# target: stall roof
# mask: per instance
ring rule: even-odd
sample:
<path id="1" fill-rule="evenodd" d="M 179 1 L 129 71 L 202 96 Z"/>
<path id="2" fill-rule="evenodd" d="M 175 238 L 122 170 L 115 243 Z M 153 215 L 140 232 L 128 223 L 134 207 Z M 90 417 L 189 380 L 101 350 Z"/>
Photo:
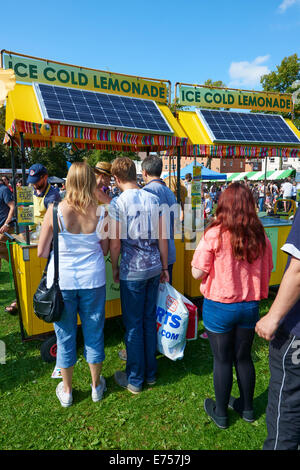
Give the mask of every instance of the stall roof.
<path id="1" fill-rule="evenodd" d="M 183 131 L 188 137 L 187 147 L 182 155 L 190 156 L 194 156 L 224 158 L 254 158 L 277 157 L 300 157 L 300 144 L 282 145 L 251 145 L 243 143 L 229 144 L 219 144 L 213 143 L 196 112 L 192 111 L 177 111 L 177 119 Z M 300 139 L 300 132 L 290 119 L 285 119 L 287 124 Z"/>
<path id="2" fill-rule="evenodd" d="M 174 135 L 157 135 L 141 133 L 134 133 L 125 131 L 74 126 L 51 123 L 51 135 L 47 136 L 43 131 L 42 127 L 44 123 L 39 107 L 34 90 L 33 85 L 16 84 L 15 89 L 8 94 L 6 110 L 6 129 L 9 134 L 18 137 L 21 131 L 24 135 L 25 145 L 41 147 L 51 146 L 57 142 L 71 142 L 76 144 L 77 148 L 105 148 L 141 151 L 146 149 L 159 150 L 170 149 L 172 150 L 179 146 L 186 145 L 187 140 L 187 136 L 173 115 L 169 108 L 165 105 L 158 104 L 159 108 L 174 131 Z M 5 143 L 9 140 L 6 138 Z"/>
<path id="3" fill-rule="evenodd" d="M 251 172 L 231 173 L 227 173 L 227 181 L 239 181 L 244 180 L 245 176 L 250 181 L 261 181 L 265 179 L 265 173 L 266 172 L 262 171 Z M 281 170 L 267 171 L 266 178 L 268 180 L 272 180 L 272 181 L 284 179 L 290 176 L 294 173 L 295 173 L 295 170 L 291 169 L 286 169 L 288 170 Z"/>

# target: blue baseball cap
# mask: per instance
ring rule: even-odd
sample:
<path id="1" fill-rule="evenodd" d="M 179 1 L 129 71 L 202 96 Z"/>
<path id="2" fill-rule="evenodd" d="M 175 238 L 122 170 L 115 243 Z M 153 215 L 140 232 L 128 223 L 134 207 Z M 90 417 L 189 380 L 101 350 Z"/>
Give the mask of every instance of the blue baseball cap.
<path id="1" fill-rule="evenodd" d="M 40 178 L 46 174 L 48 174 L 47 169 L 41 164 L 33 164 L 29 169 L 29 175 L 27 179 L 27 183 L 35 184 L 36 183 L 40 180 Z"/>

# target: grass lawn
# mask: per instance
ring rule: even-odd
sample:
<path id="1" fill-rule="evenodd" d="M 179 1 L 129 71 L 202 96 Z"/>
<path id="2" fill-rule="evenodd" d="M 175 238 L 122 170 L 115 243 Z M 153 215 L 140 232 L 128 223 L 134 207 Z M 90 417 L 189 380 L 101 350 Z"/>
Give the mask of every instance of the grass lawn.
<path id="1" fill-rule="evenodd" d="M 198 339 L 187 343 L 184 360 L 173 362 L 162 355 L 158 356 L 158 381 L 154 387 L 146 387 L 140 395 L 133 395 L 117 386 L 112 376 L 116 370 L 125 368 L 125 364 L 118 358 L 118 350 L 124 346 L 123 339 L 124 329 L 120 318 L 106 320 L 105 333 L 106 357 L 102 372 L 107 382 L 107 390 L 102 401 L 94 404 L 91 400 L 89 370 L 82 355 L 82 346 L 78 351 L 78 362 L 75 368 L 73 392 L 74 405 L 69 408 L 62 408 L 54 392 L 59 380 L 50 378 L 55 364 L 44 363 L 40 356 L 40 340 L 22 343 L 18 317 L 6 313 L 4 309 L 14 298 L 14 290 L 10 283 L 8 266 L 4 261 L 0 277 L 0 339 L 6 344 L 6 364 L 0 364 L 0 450 L 40 450 L 86 449 L 125 450 L 260 450 L 266 436 L 265 414 L 269 376 L 268 361 L 268 344 L 256 336 L 253 353 L 257 377 L 254 403 L 257 419 L 253 424 L 246 423 L 233 411 L 229 410 L 230 427 L 225 430 L 219 430 L 203 411 L 203 402 L 206 397 L 214 397 L 212 369 L 212 357 L 207 340 Z M 261 313 L 267 313 L 272 299 L 261 302 Z M 237 385 L 234 377 L 233 395 L 237 393 Z M 199 332 L 204 330 L 200 321 Z"/>

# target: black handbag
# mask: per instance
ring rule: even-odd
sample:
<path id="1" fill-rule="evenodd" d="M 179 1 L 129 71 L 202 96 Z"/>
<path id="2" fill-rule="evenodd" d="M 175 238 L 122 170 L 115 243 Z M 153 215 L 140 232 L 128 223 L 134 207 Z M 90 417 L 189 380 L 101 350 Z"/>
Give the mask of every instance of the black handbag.
<path id="1" fill-rule="evenodd" d="M 53 204 L 53 244 L 54 266 L 54 278 L 52 286 L 48 289 L 47 286 L 47 271 L 50 258 L 50 254 L 39 285 L 33 297 L 33 308 L 34 312 L 38 318 L 48 323 L 56 322 L 60 320 L 62 312 L 64 307 L 64 303 L 58 280 L 59 280 L 58 246 L 58 232 L 57 209 L 58 202 Z"/>

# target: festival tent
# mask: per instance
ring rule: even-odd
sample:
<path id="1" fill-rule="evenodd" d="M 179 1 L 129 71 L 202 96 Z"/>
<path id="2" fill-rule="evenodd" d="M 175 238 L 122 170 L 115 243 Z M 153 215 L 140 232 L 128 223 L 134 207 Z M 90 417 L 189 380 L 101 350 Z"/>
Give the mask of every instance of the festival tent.
<path id="1" fill-rule="evenodd" d="M 61 178 L 54 176 L 50 176 L 52 177 L 48 177 L 48 182 L 52 184 L 62 184 L 66 181 L 62 178 Z"/>
<path id="2" fill-rule="evenodd" d="M 224 173 L 222 174 L 205 167 L 203 164 L 199 164 L 198 162 L 192 162 L 180 170 L 180 175 L 181 179 L 185 178 L 186 174 L 191 173 L 193 176 L 193 167 L 197 166 L 198 167 L 202 167 L 201 176 L 203 181 L 204 180 L 226 180 L 228 176 Z M 164 175 L 163 173 L 163 178 L 167 177 L 169 174 L 167 171 Z M 175 173 L 172 174 L 175 175 Z"/>
<path id="3" fill-rule="evenodd" d="M 296 171 L 293 169 L 289 169 L 285 170 L 281 170 L 267 171 L 265 176 L 265 171 L 254 171 L 250 172 L 232 173 L 227 173 L 227 181 L 239 181 L 244 180 L 245 176 L 250 181 L 260 181 L 264 180 L 266 176 L 266 179 L 270 181 L 281 180 L 293 175 Z"/>

